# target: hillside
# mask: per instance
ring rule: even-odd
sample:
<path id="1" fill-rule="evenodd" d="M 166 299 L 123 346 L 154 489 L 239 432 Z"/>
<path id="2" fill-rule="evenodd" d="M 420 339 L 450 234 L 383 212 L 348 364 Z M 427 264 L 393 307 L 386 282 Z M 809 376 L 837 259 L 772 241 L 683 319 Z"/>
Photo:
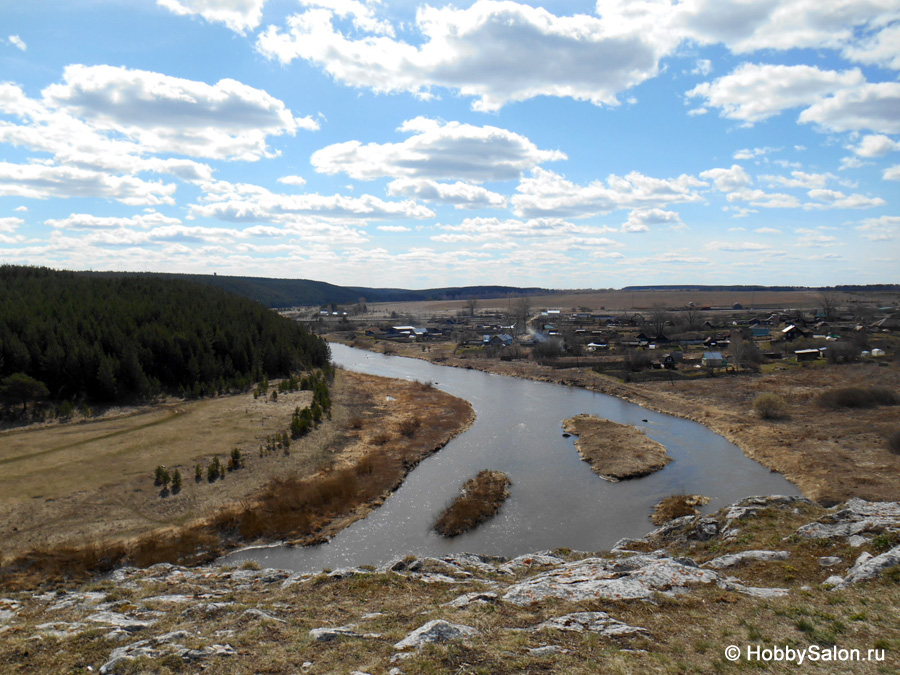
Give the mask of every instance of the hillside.
<path id="1" fill-rule="evenodd" d="M 27 410 L 28 398 L 109 403 L 141 401 L 162 393 L 196 396 L 244 388 L 261 378 L 281 376 L 303 368 L 326 366 L 330 357 L 326 343 L 256 302 L 219 289 L 183 280 L 141 276 L 103 277 L 39 268 L 1 266 L 0 271 L 0 389 L 8 406 L 18 405 Z M 28 390 L 22 398 L 16 394 L 24 388 Z"/>

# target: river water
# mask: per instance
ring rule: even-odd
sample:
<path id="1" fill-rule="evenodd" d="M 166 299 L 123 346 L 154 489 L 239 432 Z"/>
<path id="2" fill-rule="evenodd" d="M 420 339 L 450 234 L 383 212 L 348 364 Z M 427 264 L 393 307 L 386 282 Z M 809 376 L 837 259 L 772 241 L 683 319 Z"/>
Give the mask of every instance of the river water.
<path id="1" fill-rule="evenodd" d="M 477 416 L 474 425 L 412 471 L 403 484 L 381 507 L 336 535 L 330 542 L 314 547 L 293 548 L 281 546 L 245 549 L 231 554 L 222 561 L 232 563 L 253 559 L 263 566 L 309 572 L 368 564 L 377 565 L 406 554 L 437 556 L 457 551 L 508 556 L 561 547 L 591 551 L 611 548 L 621 537 L 638 537 L 653 529 L 648 517 L 655 502 L 674 493 L 703 494 L 712 499 L 704 511 L 713 511 L 749 495 L 773 494 L 798 495 L 799 490 L 780 475 L 745 457 L 739 448 L 700 424 L 657 413 L 613 397 L 564 386 L 436 365 L 421 360 L 389 356 L 332 344 L 333 362 L 349 370 L 389 377 L 432 382 L 437 388 L 470 401 Z M 674 461 L 662 470 L 642 478 L 613 483 L 601 480 L 579 456 L 571 438 L 562 438 L 561 421 L 578 413 L 587 413 L 644 430 L 647 436 L 665 445 Z M 470 532 L 448 540 L 430 529 L 439 513 L 452 500 L 463 483 L 482 469 L 500 469 L 512 480 L 511 495 L 495 517 Z"/>

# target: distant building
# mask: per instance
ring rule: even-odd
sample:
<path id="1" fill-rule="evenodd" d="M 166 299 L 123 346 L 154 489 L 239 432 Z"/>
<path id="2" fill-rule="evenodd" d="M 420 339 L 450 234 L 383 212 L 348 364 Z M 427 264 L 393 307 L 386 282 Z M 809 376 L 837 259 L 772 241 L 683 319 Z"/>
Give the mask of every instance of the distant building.
<path id="1" fill-rule="evenodd" d="M 711 351 L 707 352 L 704 352 L 701 363 L 703 367 L 712 368 L 724 367 L 726 365 L 726 361 L 721 352 L 715 351 Z"/>

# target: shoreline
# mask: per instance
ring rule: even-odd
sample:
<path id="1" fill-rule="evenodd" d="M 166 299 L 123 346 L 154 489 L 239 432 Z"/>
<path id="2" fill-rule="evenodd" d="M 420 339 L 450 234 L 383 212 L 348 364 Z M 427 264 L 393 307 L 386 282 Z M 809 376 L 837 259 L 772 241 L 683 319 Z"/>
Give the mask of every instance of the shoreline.
<path id="1" fill-rule="evenodd" d="M 651 410 L 701 424 L 737 446 L 745 456 L 782 475 L 806 497 L 827 507 L 855 496 L 875 500 L 889 500 L 900 491 L 900 458 L 873 444 L 875 432 L 892 424 L 891 408 L 859 411 L 827 417 L 813 405 L 810 392 L 820 391 L 829 384 L 829 376 L 820 369 L 803 369 L 804 380 L 794 383 L 796 373 L 781 375 L 762 375 L 752 374 L 673 383 L 628 383 L 585 369 L 556 369 L 529 361 L 502 361 L 484 358 L 461 358 L 451 353 L 453 346 L 443 343 L 428 346 L 429 351 L 421 351 L 420 345 L 406 345 L 389 342 L 393 354 L 428 361 L 435 364 L 582 388 L 592 392 L 610 395 Z M 761 420 L 752 412 L 752 394 L 781 387 L 798 402 L 792 401 L 793 419 L 777 422 Z M 900 375 L 896 366 L 881 368 L 871 365 L 837 365 L 840 383 L 867 382 L 875 375 L 900 389 Z M 361 339 L 349 340 L 340 335 L 328 334 L 324 338 L 344 345 L 379 353 L 375 344 L 360 346 Z M 745 386 L 744 399 L 730 400 L 728 389 L 734 382 Z"/>

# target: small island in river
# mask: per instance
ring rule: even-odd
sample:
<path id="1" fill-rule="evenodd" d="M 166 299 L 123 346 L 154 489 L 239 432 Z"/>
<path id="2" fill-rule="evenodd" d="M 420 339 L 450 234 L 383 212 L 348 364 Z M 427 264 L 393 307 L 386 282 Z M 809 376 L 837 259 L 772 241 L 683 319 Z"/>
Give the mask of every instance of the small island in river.
<path id="1" fill-rule="evenodd" d="M 562 422 L 565 432 L 576 435 L 575 446 L 584 461 L 588 462 L 594 472 L 604 479 L 613 481 L 644 476 L 664 468 L 672 460 L 668 455 L 665 447 L 647 437 L 644 432 L 632 426 L 620 424 L 586 414 L 579 414 Z"/>

